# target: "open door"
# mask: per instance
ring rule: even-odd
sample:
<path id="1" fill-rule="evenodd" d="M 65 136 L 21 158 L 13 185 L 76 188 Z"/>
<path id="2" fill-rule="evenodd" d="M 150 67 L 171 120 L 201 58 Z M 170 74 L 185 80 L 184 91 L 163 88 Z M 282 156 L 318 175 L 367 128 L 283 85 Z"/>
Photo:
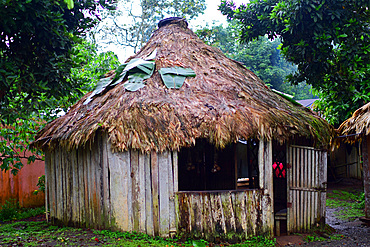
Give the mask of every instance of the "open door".
<path id="1" fill-rule="evenodd" d="M 287 202 L 287 228 L 288 234 L 294 232 L 305 232 L 318 223 L 323 224 L 325 223 L 325 211 L 327 179 L 327 155 L 326 151 L 321 150 L 310 147 L 291 145 L 287 149 Z"/>

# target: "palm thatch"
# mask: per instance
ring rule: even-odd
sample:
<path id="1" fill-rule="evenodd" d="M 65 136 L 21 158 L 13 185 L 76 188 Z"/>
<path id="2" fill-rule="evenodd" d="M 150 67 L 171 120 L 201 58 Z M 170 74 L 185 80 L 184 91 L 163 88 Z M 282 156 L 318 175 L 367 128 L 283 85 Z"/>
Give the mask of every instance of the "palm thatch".
<path id="1" fill-rule="evenodd" d="M 228 58 L 218 49 L 207 45 L 190 30 L 185 20 L 174 20 L 155 31 L 152 37 L 140 51 L 128 60 L 147 56 L 157 49 L 154 74 L 146 81 L 146 86 L 135 92 L 129 92 L 122 86 L 125 80 L 100 96 L 93 98 L 91 102 L 85 105 L 83 104 L 89 93 L 71 108 L 67 114 L 51 122 L 38 133 L 35 143 L 37 147 L 48 149 L 59 145 L 68 149 L 78 148 L 85 145 L 93 139 L 98 130 L 107 133 L 114 151 L 136 149 L 145 152 L 153 151 L 176 150 L 183 146 L 192 146 L 197 138 L 205 138 L 218 147 L 222 147 L 239 139 L 258 138 L 286 140 L 296 135 L 312 138 L 323 145 L 328 144 L 333 128 L 324 120 L 308 109 L 287 100 L 272 91 L 253 73 L 237 62 Z M 167 89 L 161 79 L 158 69 L 176 66 L 194 69 L 196 77 L 186 78 L 184 85 L 179 89 Z"/>
<path id="2" fill-rule="evenodd" d="M 338 129 L 339 135 L 345 137 L 345 142 L 352 143 L 356 142 L 361 140 L 363 136 L 370 135 L 370 102 L 355 111 L 351 117 L 342 123 Z"/>

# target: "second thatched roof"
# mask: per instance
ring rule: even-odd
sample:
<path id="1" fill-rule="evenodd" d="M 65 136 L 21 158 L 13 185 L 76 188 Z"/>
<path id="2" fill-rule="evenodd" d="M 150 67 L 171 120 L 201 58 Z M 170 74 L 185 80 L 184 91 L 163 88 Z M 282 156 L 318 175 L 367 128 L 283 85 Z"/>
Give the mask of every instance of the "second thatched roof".
<path id="1" fill-rule="evenodd" d="M 134 92 L 127 91 L 123 85 L 127 78 L 108 91 L 92 99 L 88 104 L 83 104 L 90 94 L 86 95 L 70 109 L 67 114 L 47 124 L 38 134 L 34 145 L 40 148 L 49 149 L 59 145 L 68 149 L 78 148 L 93 140 L 98 130 L 107 133 L 113 148 L 117 151 L 136 149 L 145 152 L 153 151 L 176 150 L 183 146 L 192 146 L 197 138 L 205 138 L 218 147 L 222 147 L 239 139 L 258 138 L 287 140 L 297 135 L 312 138 L 320 145 L 328 145 L 333 129 L 327 122 L 308 109 L 289 101 L 270 90 L 256 75 L 237 62 L 228 58 L 218 49 L 207 45 L 190 30 L 184 20 L 172 20 L 159 28 L 139 53 L 129 59 L 145 57 L 156 49 L 155 70 L 152 76 L 146 80 L 146 86 Z M 183 86 L 179 89 L 170 89 L 165 86 L 158 71 L 159 69 L 174 66 L 190 68 L 196 73 L 196 77 L 187 77 Z"/>
<path id="2" fill-rule="evenodd" d="M 362 136 L 370 135 L 370 102 L 355 111 L 351 117 L 342 123 L 338 129 L 339 135 L 343 137 L 344 138 L 346 142 L 353 143 L 362 139 L 364 137 Z"/>

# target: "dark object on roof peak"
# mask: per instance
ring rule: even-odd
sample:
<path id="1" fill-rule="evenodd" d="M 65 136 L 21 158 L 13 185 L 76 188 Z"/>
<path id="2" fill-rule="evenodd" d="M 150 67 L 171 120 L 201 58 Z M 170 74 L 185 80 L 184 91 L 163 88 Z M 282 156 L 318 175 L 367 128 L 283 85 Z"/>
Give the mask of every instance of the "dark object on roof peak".
<path id="1" fill-rule="evenodd" d="M 168 17 L 170 18 L 161 19 L 163 20 L 159 21 L 158 26 L 160 28 L 169 24 L 174 23 L 178 23 L 185 24 L 185 29 L 188 25 L 188 24 L 184 18 L 178 17 Z"/>

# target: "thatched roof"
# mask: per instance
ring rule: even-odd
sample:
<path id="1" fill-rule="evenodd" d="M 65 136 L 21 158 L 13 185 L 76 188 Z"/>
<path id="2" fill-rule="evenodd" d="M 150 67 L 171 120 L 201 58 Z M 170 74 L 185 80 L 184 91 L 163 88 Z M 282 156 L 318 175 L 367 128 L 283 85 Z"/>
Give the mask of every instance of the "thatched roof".
<path id="1" fill-rule="evenodd" d="M 351 117 L 342 123 L 338 129 L 339 135 L 343 137 L 346 142 L 352 143 L 361 140 L 362 137 L 366 135 L 370 135 L 370 102 L 355 111 Z"/>
<path id="2" fill-rule="evenodd" d="M 253 73 L 237 62 L 228 58 L 218 49 L 207 45 L 190 30 L 184 20 L 175 20 L 156 30 L 145 46 L 135 55 L 129 59 L 145 57 L 156 49 L 155 70 L 152 76 L 146 80 L 146 86 L 135 92 L 129 92 L 120 83 L 102 95 L 95 97 L 89 104 L 83 104 L 89 93 L 71 108 L 67 114 L 49 123 L 37 136 L 35 145 L 44 149 L 53 148 L 56 144 L 69 149 L 80 147 L 91 141 L 98 130 L 107 133 L 115 151 L 137 149 L 146 152 L 151 151 L 176 150 L 183 146 L 193 145 L 196 138 L 206 138 L 218 147 L 222 147 L 241 138 L 258 138 L 286 140 L 295 135 L 310 137 L 324 145 L 328 144 L 333 128 L 324 120 L 308 109 L 287 100 L 272 91 Z M 167 89 L 157 71 L 161 68 L 172 66 L 190 68 L 195 71 L 196 76 L 186 78 L 184 85 L 179 89 Z"/>

